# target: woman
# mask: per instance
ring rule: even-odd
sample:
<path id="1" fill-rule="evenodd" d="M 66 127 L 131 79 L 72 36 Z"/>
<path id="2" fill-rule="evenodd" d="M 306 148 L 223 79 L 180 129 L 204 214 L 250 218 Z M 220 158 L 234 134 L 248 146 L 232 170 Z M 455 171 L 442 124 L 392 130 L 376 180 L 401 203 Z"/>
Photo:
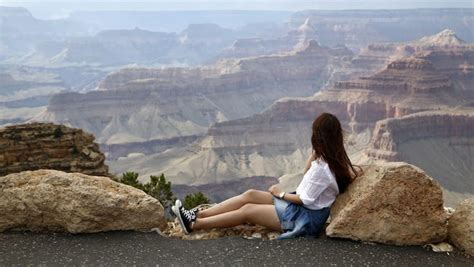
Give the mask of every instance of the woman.
<path id="1" fill-rule="evenodd" d="M 298 236 L 317 236 L 322 229 L 329 215 L 330 207 L 338 194 L 343 192 L 358 174 L 346 153 L 343 143 L 343 134 L 340 122 L 333 114 L 323 113 L 315 119 L 312 125 L 312 154 L 308 159 L 302 180 L 295 192 L 289 193 L 283 192 L 275 185 L 270 187 L 268 191 L 249 190 L 242 194 L 226 200 L 208 209 L 199 212 L 195 209 L 185 210 L 178 199 L 172 209 L 178 218 L 183 229 L 186 234 L 198 229 L 223 228 L 230 227 L 246 223 L 250 223 L 264 226 L 272 230 L 285 232 L 278 239 L 283 239 Z"/>

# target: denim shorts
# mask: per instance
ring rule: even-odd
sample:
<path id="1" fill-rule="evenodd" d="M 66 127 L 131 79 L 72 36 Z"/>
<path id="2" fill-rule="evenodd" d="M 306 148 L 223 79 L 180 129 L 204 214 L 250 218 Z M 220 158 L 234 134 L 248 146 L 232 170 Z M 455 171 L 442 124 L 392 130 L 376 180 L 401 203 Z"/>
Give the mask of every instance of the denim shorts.
<path id="1" fill-rule="evenodd" d="M 322 231 L 330 213 L 330 207 L 326 207 L 318 210 L 312 210 L 304 207 L 304 206 L 295 204 L 275 197 L 273 197 L 273 201 L 283 232 L 277 239 L 285 239 L 302 236 L 311 237 L 317 237 L 321 231 Z"/>

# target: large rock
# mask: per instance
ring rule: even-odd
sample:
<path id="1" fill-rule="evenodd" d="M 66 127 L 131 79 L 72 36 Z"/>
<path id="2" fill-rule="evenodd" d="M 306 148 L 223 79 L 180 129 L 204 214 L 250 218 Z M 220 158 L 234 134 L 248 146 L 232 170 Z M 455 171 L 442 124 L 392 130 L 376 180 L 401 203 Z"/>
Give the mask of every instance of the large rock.
<path id="1" fill-rule="evenodd" d="M 357 240 L 398 245 L 417 245 L 440 242 L 447 237 L 447 217 L 444 210 L 442 191 L 438 183 L 417 167 L 401 162 L 395 162 L 369 166 L 364 171 L 364 175 L 355 180 L 349 187 L 347 191 L 338 197 L 331 210 L 331 221 L 326 230 L 326 234 L 331 237 L 347 238 Z"/>
<path id="2" fill-rule="evenodd" d="M 453 215 L 449 218 L 448 231 L 450 241 L 459 248 L 463 250 L 467 253 L 474 257 L 474 198 L 463 200 L 456 209 Z"/>
<path id="3" fill-rule="evenodd" d="M 0 178 L 0 232 L 10 230 L 53 231 L 76 233 L 87 233 L 117 230 L 147 230 L 158 227 L 164 227 L 166 222 L 163 216 L 163 208 L 160 202 L 142 191 L 126 185 L 118 183 L 106 177 L 93 176 L 77 173 L 69 173 L 53 170 L 38 170 L 11 174 Z"/>

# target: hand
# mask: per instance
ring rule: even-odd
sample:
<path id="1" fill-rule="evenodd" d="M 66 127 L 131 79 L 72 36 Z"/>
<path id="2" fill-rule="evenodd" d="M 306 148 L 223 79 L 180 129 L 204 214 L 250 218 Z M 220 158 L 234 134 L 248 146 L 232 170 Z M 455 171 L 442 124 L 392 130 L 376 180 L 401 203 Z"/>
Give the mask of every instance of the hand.
<path id="1" fill-rule="evenodd" d="M 277 197 L 279 197 L 279 196 L 281 192 L 281 191 L 276 185 L 272 185 L 268 190 L 271 194 Z"/>

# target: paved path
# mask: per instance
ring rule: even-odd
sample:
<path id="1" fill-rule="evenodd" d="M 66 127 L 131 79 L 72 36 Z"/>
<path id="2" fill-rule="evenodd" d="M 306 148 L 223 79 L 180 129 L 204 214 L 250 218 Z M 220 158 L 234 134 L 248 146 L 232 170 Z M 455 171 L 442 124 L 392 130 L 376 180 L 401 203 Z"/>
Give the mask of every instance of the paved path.
<path id="1" fill-rule="evenodd" d="M 111 266 L 124 265 L 195 266 L 199 265 L 236 266 L 289 266 L 296 265 L 327 266 L 331 265 L 344 266 L 463 266 L 474 266 L 474 261 L 464 257 L 458 253 L 435 253 L 421 247 L 397 247 L 393 246 L 364 244 L 350 241 L 329 239 L 299 239 L 280 241 L 247 240 L 240 237 L 229 237 L 211 240 L 187 241 L 165 238 L 155 233 L 123 232 L 114 232 L 95 234 L 72 235 L 68 234 L 40 234 L 16 232 L 0 234 L 0 266 L 11 265 L 82 265 L 93 266 L 102 265 Z"/>

